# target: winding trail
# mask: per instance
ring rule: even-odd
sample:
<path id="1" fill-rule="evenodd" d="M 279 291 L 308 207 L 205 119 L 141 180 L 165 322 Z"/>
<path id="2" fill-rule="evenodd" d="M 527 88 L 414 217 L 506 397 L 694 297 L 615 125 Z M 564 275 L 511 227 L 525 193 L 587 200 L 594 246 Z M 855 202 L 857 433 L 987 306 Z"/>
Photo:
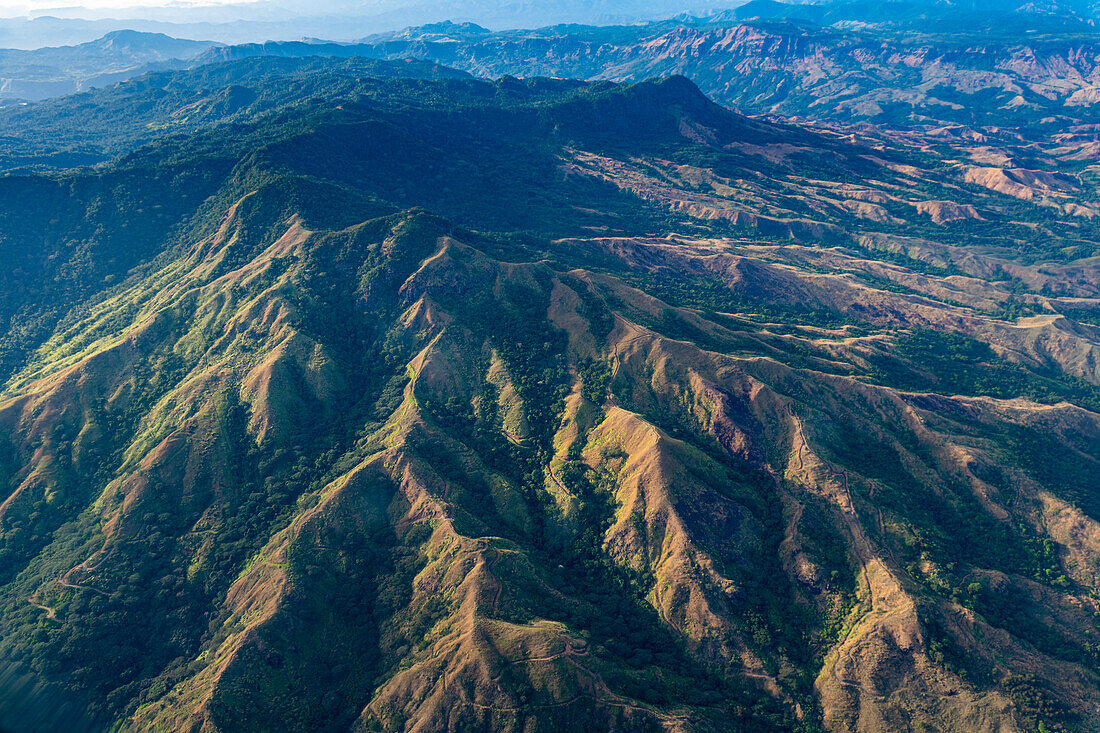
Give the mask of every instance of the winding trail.
<path id="1" fill-rule="evenodd" d="M 503 591 L 503 584 L 499 577 L 492 573 L 492 568 L 501 557 L 501 553 L 499 549 L 488 544 L 488 541 L 484 538 L 480 538 L 478 541 L 482 552 L 492 549 L 494 553 L 493 558 L 486 563 L 486 570 L 496 583 L 496 590 L 491 603 L 491 614 L 496 617 L 499 605 L 499 601 Z"/>
<path id="2" fill-rule="evenodd" d="M 787 408 L 790 415 L 795 421 L 798 430 L 800 442 L 798 446 L 797 456 L 799 464 L 798 469 L 800 472 L 804 470 L 804 463 L 803 452 L 807 445 L 805 438 L 801 419 L 789 404 Z"/>
<path id="3" fill-rule="evenodd" d="M 899 569 L 902 567 L 897 560 L 892 545 L 888 540 L 885 528 L 885 524 L 882 510 L 874 501 L 875 490 L 877 485 L 873 480 L 870 484 L 869 497 L 876 510 L 878 528 L 883 547 L 886 551 L 894 567 Z"/>
<path id="4" fill-rule="evenodd" d="M 576 657 L 586 656 L 589 650 L 586 643 L 582 649 L 575 648 L 569 640 L 565 640 L 565 649 L 561 652 L 544 657 L 510 660 L 509 664 L 566 659 L 580 672 L 589 677 L 600 694 L 580 693 L 564 701 L 531 705 L 509 706 L 479 703 L 469 699 L 465 690 L 461 687 L 457 688 L 459 695 L 465 703 L 479 709 L 508 712 L 515 712 L 535 708 L 545 709 L 567 706 L 586 698 L 602 704 L 643 712 L 665 720 L 683 720 L 686 716 L 664 712 L 653 707 L 639 704 L 612 691 L 601 675 L 576 661 Z"/>
<path id="5" fill-rule="evenodd" d="M 113 549 L 106 552 L 102 549 L 83 562 L 71 569 L 58 581 L 60 585 L 70 588 L 88 590 L 106 597 L 110 594 L 90 586 L 75 584 L 70 581 L 70 576 L 76 572 L 94 571 L 103 565 L 113 552 Z M 101 552 L 105 552 L 96 564 L 89 564 L 89 561 Z"/>
<path id="6" fill-rule="evenodd" d="M 515 446 L 524 450 L 530 451 L 534 449 L 527 445 L 519 438 L 509 431 L 505 430 L 503 432 L 506 438 Z M 569 493 L 569 491 L 560 479 L 555 474 L 551 458 L 551 462 L 547 464 L 547 470 L 551 478 L 558 487 L 564 492 Z"/>
<path id="7" fill-rule="evenodd" d="M 572 640 L 564 638 L 562 651 L 538 657 L 528 657 L 507 660 L 507 664 L 512 665 L 567 659 L 571 664 L 594 681 L 602 696 L 590 694 L 579 694 L 568 700 L 552 703 L 514 707 L 505 707 L 498 705 L 487 705 L 470 700 L 463 689 L 459 687 L 459 694 L 467 704 L 480 709 L 491 709 L 495 711 L 515 712 L 532 708 L 550 708 L 570 705 L 583 698 L 589 698 L 599 702 L 627 709 L 642 711 L 661 718 L 677 718 L 681 716 L 670 716 L 653 708 L 636 704 L 632 701 L 613 692 L 599 674 L 576 661 L 577 657 L 583 657 L 589 654 L 589 646 L 585 641 L 575 645 Z M 493 575 L 497 588 L 491 604 L 492 614 L 496 615 L 504 585 L 499 578 Z M 509 431 L 503 430 L 505 437 L 516 447 L 526 450 L 533 450 L 530 446 L 525 445 L 523 440 Z M 563 492 L 570 493 L 555 471 L 551 460 L 547 465 L 547 471 L 554 482 Z M 493 546 L 494 555 L 485 568 L 491 572 L 493 566 L 500 559 L 501 551 Z M 483 551 L 491 547 L 483 537 L 479 542 Z M 678 628 L 667 619 L 664 620 L 675 628 Z"/>
<path id="8" fill-rule="evenodd" d="M 617 342 L 611 356 L 615 358 L 620 357 L 626 346 L 635 342 L 645 339 L 653 339 L 655 334 L 648 332 L 643 332 L 623 341 Z M 632 324 L 628 321 L 620 316 L 616 315 L 616 319 L 628 324 L 636 328 L 636 324 Z"/>
<path id="9" fill-rule="evenodd" d="M 547 463 L 547 469 L 549 474 L 551 478 L 554 482 L 561 490 L 567 494 L 571 493 L 568 489 L 555 473 L 552 463 Z"/>
<path id="10" fill-rule="evenodd" d="M 506 438 L 515 446 L 524 450 L 530 451 L 534 449 L 527 445 L 520 438 L 505 429 L 503 432 Z M 565 493 L 571 493 L 561 480 L 557 476 L 552 465 L 553 457 L 546 467 L 549 474 L 554 483 Z"/>
<path id="11" fill-rule="evenodd" d="M 655 606 L 659 616 L 664 623 L 672 628 L 682 636 L 687 636 L 680 626 L 665 612 L 663 603 L 661 597 L 660 583 L 655 583 L 653 587 Z"/>
<path id="12" fill-rule="evenodd" d="M 60 586 L 75 589 L 87 590 L 105 597 L 109 597 L 109 594 L 94 587 L 76 584 L 69 582 L 67 578 L 63 577 L 58 582 Z"/>
<path id="13" fill-rule="evenodd" d="M 870 560 L 875 558 L 866 537 L 861 528 L 850 491 L 849 472 L 821 461 L 830 473 L 841 478 L 846 505 L 841 507 L 845 527 L 850 537 L 854 554 L 859 562 L 864 585 L 867 589 L 866 602 L 869 606 L 852 624 L 848 625 L 843 636 L 834 646 L 837 654 L 830 668 L 831 675 L 838 684 L 856 689 L 861 693 L 870 697 L 884 699 L 883 695 L 867 690 L 861 683 L 846 678 L 840 673 L 838 668 L 845 645 L 854 629 L 862 623 L 872 614 L 886 614 L 884 610 L 875 608 L 875 600 L 868 567 Z M 800 440 L 798 455 L 800 472 L 804 469 L 803 450 L 808 444 L 805 437 L 802 419 L 797 415 L 792 407 L 787 405 L 788 412 L 796 422 Z M 847 649 L 846 653 L 850 662 L 852 658 L 852 649 Z M 883 521 L 879 509 L 879 523 Z"/>
<path id="14" fill-rule="evenodd" d="M 532 450 L 532 448 L 524 443 L 524 439 L 520 438 L 514 434 L 507 430 L 502 430 L 507 440 L 517 447 L 518 447 L 524 450 Z"/>
<path id="15" fill-rule="evenodd" d="M 509 660 L 509 664 L 520 664 L 530 662 L 537 662 L 552 661 L 567 656 L 587 656 L 589 651 L 587 642 L 582 642 L 579 646 L 575 647 L 570 639 L 567 638 L 563 640 L 564 647 L 563 651 L 553 654 L 540 657 L 531 657 Z"/>
<path id="16" fill-rule="evenodd" d="M 29 603 L 37 608 L 46 612 L 47 619 L 57 622 L 56 609 L 39 603 L 36 599 L 37 595 L 37 591 L 26 599 Z"/>
<path id="17" fill-rule="evenodd" d="M 77 584 L 70 581 L 70 577 L 77 572 L 93 571 L 102 566 L 114 551 L 101 548 L 84 561 L 70 569 L 59 578 L 46 583 L 27 598 L 27 602 L 46 613 L 47 619 L 58 622 L 56 608 L 44 605 L 38 601 L 39 595 L 43 589 L 55 584 L 76 590 L 87 590 L 109 598 L 109 594 L 101 590 L 90 586 Z M 97 563 L 91 564 L 92 559 L 101 553 L 104 553 Z"/>

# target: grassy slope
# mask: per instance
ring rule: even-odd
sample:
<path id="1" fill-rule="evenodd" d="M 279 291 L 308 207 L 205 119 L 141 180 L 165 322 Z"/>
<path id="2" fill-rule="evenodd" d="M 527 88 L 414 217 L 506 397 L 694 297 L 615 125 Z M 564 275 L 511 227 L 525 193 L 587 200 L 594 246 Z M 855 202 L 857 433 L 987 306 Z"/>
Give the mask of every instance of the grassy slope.
<path id="1" fill-rule="evenodd" d="M 63 694 L 122 727 L 239 730 L 561 729 L 565 727 L 749 730 L 890 729 L 897 719 L 970 730 L 1089 729 L 1097 696 L 1094 627 L 1097 538 L 1092 479 L 1100 423 L 1081 407 L 1009 399 L 1018 394 L 1092 407 L 1096 340 L 1089 328 L 1052 316 L 1001 321 L 988 310 L 1009 296 L 1007 281 L 974 274 L 1015 260 L 1012 246 L 961 262 L 969 276 L 906 253 L 878 256 L 846 235 L 854 221 L 827 209 L 790 218 L 765 204 L 735 230 L 712 215 L 734 206 L 723 181 L 757 168 L 756 196 L 776 202 L 805 161 L 781 164 L 722 150 L 730 142 L 819 144 L 826 153 L 818 175 L 842 178 L 864 163 L 835 143 L 721 114 L 677 81 L 627 90 L 460 85 L 460 99 L 491 96 L 493 103 L 390 113 L 385 104 L 147 149 L 129 158 L 131 167 L 214 152 L 249 151 L 177 234 L 147 239 L 164 250 L 119 284 L 87 294 L 26 350 L 0 404 L 0 468 L 10 487 L 0 512 L 0 655 L 43 684 L 41 707 Z M 926 240 L 909 251 L 930 259 L 962 251 Z M 494 139 L 544 138 L 546 147 L 499 146 Z M 707 232 L 760 234 L 752 239 L 698 239 Z M 684 210 L 672 196 L 706 194 Z M 97 235 L 79 240 L 93 262 Z M 927 329 L 969 334 L 938 341 Z M 697 238 L 653 237 L 675 228 Z M 1032 293 L 1036 309 L 1058 304 Z M 1002 200 L 973 196 L 990 211 Z M 449 216 L 404 208 L 416 202 Z M 908 233 L 940 231 L 920 221 Z"/>

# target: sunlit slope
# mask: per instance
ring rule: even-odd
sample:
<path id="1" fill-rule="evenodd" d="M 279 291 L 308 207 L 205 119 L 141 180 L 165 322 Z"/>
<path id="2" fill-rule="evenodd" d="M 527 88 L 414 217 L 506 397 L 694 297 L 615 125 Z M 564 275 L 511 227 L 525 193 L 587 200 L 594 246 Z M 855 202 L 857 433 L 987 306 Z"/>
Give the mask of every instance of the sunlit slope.
<path id="1" fill-rule="evenodd" d="M 1097 416 L 1067 405 L 914 395 L 788 364 L 796 356 L 854 364 L 882 346 L 883 336 L 821 339 L 715 324 L 591 272 L 501 262 L 445 233 L 445 223 L 422 214 L 396 215 L 333 232 L 309 231 L 292 218 L 268 246 L 235 250 L 242 219 L 257 191 L 237 204 L 219 231 L 153 278 L 115 297 L 137 305 L 131 322 L 114 332 L 100 326 L 112 300 L 45 350 L 2 407 L 13 490 L 4 504 L 7 578 L 6 654 L 78 672 L 60 679 L 98 699 L 117 700 L 129 726 L 255 728 L 276 712 L 291 727 L 382 727 L 615 725 L 627 719 L 663 727 L 757 729 L 823 717 L 830 730 L 899 714 L 992 730 L 1027 721 L 1020 706 L 1040 694 L 1088 717 L 1091 618 L 1095 521 L 1070 503 L 1091 497 L 1086 476 L 1020 446 L 1027 439 L 1053 440 L 1084 462 L 1096 452 Z M 743 348 L 707 349 L 640 324 L 647 316 L 707 329 L 711 341 L 740 340 Z M 1029 629 L 1042 618 L 1052 629 L 1039 639 Z"/>
<path id="2" fill-rule="evenodd" d="M 839 182 L 858 164 L 897 174 L 856 145 L 725 114 L 677 80 L 631 88 L 546 87 L 522 105 L 523 85 L 459 87 L 514 100 L 474 110 L 400 108 L 402 128 L 380 102 L 367 119 L 318 120 L 154 146 L 129 158 L 129 170 L 217 150 L 223 173 L 169 234 L 140 232 L 124 269 L 99 231 L 50 250 L 30 246 L 47 224 L 34 220 L 5 239 L 28 247 L 22 273 L 47 283 L 54 260 L 101 263 L 111 282 L 83 280 L 51 322 L 43 303 L 9 293 L 5 302 L 44 315 L 42 336 L 23 336 L 0 399 L 0 641 L 0 657 L 34 694 L 0 697 L 0 714 L 17 724 L 66 700 L 99 726 L 132 730 L 896 730 L 900 721 L 937 730 L 1089 730 L 1098 720 L 1096 641 L 1100 428 L 1096 330 L 1083 321 L 1097 296 L 1088 259 L 1038 255 L 992 227 L 946 242 L 952 225 L 916 218 L 884 231 L 825 205 L 790 217 L 806 159 L 832 161 L 814 180 Z M 956 194 L 988 221 L 1021 210 L 1040 220 L 1049 209 L 967 189 Z M 935 174 L 913 167 L 882 185 L 935 187 Z M 176 188 L 148 186 L 150 206 L 169 204 Z M 738 207 L 757 218 L 739 222 L 703 213 Z M 706 210 L 677 206 L 673 196 L 706 196 Z M 1053 240 L 1064 221 L 1042 220 Z"/>

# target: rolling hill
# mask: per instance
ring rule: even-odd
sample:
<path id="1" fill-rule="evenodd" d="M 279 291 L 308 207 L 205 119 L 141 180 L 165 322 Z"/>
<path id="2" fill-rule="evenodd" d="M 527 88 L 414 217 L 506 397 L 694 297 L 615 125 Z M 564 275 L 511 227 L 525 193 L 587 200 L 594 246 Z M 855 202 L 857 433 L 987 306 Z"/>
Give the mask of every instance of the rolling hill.
<path id="1" fill-rule="evenodd" d="M 0 727 L 17 729 L 212 730 L 454 730 L 885 731 L 889 730 L 1088 731 L 1098 721 L 1100 343 L 1094 184 L 1085 172 L 976 166 L 919 143 L 746 118 L 714 103 L 683 76 L 626 84 L 545 79 L 482 81 L 432 66 L 341 60 L 249 59 L 138 80 L 4 116 L 7 161 L 34 143 L 58 153 L 86 148 L 99 129 L 94 167 L 72 159 L 11 166 L 0 181 L 0 310 L 3 377 L 0 411 Z"/>

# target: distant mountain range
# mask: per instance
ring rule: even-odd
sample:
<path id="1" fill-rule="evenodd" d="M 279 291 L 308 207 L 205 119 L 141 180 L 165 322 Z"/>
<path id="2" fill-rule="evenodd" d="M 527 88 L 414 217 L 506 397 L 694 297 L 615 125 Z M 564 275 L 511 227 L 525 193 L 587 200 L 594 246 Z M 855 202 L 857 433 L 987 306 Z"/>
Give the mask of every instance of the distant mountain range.
<path id="1" fill-rule="evenodd" d="M 126 29 L 231 43 L 260 42 L 270 39 L 327 38 L 346 42 L 367 34 L 449 19 L 479 23 L 495 29 L 530 28 L 563 23 L 622 24 L 666 18 L 681 12 L 705 15 L 740 5 L 739 0 L 503 0 L 374 0 L 369 3 L 322 0 L 279 2 L 262 0 L 234 4 L 174 3 L 158 7 L 99 10 L 78 7 L 59 8 L 44 16 L 0 18 L 0 47 L 35 48 L 43 46 L 80 44 L 112 31 Z"/>
<path id="2" fill-rule="evenodd" d="M 905 125 L 959 125 L 1064 128 L 1097 122 L 1095 106 L 1100 100 L 1100 38 L 1093 29 L 1008 36 L 963 25 L 945 24 L 941 34 L 902 32 L 893 27 L 841 28 L 772 20 L 689 19 L 621 28 L 555 27 L 532 31 L 491 32 L 471 25 L 439 24 L 366 38 L 358 52 L 382 58 L 421 58 L 468 71 L 482 77 L 537 75 L 626 81 L 670 74 L 685 74 L 718 101 L 748 113 Z M 242 52 L 236 49 L 208 52 L 211 58 Z"/>
<path id="3" fill-rule="evenodd" d="M 859 26 L 878 26 L 952 32 L 960 28 L 994 30 L 1002 33 L 1017 29 L 1046 30 L 1079 28 L 1095 20 L 1095 4 L 1084 0 L 1040 0 L 1034 3 L 1023 0 L 843 0 L 806 4 L 785 3 L 774 0 L 752 0 L 740 7 L 717 14 L 717 18 L 742 20 L 750 18 L 803 21 L 819 25 L 848 24 Z"/>
<path id="4" fill-rule="evenodd" d="M 626 26 L 556 25 L 534 30 L 491 31 L 478 23 L 442 22 L 366 36 L 353 43 L 294 41 L 225 45 L 215 42 L 180 41 L 161 35 L 123 31 L 72 47 L 0 52 L 0 99 L 38 100 L 111 84 L 145 72 L 189 68 L 254 56 L 408 58 L 427 60 L 489 78 L 537 75 L 632 82 L 666 74 L 684 74 L 718 101 L 746 113 L 923 127 L 958 125 L 1056 131 L 1100 123 L 1100 37 L 1093 25 L 1094 8 L 1087 3 L 897 2 L 854 2 L 802 5 L 756 0 L 739 8 Z"/>
<path id="5" fill-rule="evenodd" d="M 38 99 L 69 94 L 93 87 L 107 85 L 153 69 L 169 61 L 187 61 L 219 44 L 179 39 L 160 34 L 123 30 L 111 32 L 97 40 L 73 46 L 50 47 L 33 50 L 0 50 L 0 98 Z"/>
<path id="6" fill-rule="evenodd" d="M 841 0 L 812 3 L 784 3 L 773 0 L 681 0 L 516 0 L 492 3 L 486 0 L 448 0 L 444 2 L 421 2 L 406 0 L 376 0 L 369 5 L 338 0 L 301 4 L 261 0 L 234 4 L 173 4 L 159 7 L 99 10 L 71 6 L 31 17 L 0 18 L 0 47 L 29 49 L 46 46 L 77 45 L 117 30 L 135 30 L 233 44 L 318 37 L 345 42 L 370 34 L 443 21 L 470 22 L 500 30 L 567 24 L 613 25 L 646 22 L 674 17 L 734 21 L 748 18 L 781 19 L 825 25 L 873 26 L 942 31 L 945 23 L 970 30 L 981 28 L 1001 33 L 1034 30 L 1062 30 L 1091 25 L 1096 19 L 1096 3 L 1091 0 L 955 0 Z"/>

